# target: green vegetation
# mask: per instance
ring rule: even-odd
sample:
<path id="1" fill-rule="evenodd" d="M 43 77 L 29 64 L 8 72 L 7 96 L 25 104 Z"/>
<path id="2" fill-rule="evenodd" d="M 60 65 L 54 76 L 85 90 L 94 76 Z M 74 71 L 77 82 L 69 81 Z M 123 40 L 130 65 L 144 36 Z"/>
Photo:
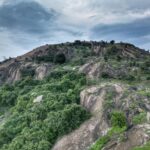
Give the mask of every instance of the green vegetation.
<path id="1" fill-rule="evenodd" d="M 106 144 L 107 144 L 114 135 L 118 137 L 120 139 L 122 138 L 122 134 L 126 129 L 127 128 L 126 119 L 124 113 L 119 111 L 114 111 L 111 115 L 111 121 L 112 127 L 105 136 L 102 137 L 96 141 L 96 143 L 91 146 L 90 150 L 101 150 L 105 145 Z"/>
<path id="2" fill-rule="evenodd" d="M 97 140 L 95 144 L 91 146 L 93 147 L 90 148 L 90 150 L 101 150 L 105 144 L 108 144 L 106 143 L 110 140 L 109 136 L 105 135 L 107 136 L 104 136 L 98 140 Z"/>
<path id="3" fill-rule="evenodd" d="M 121 139 L 122 132 L 123 133 L 126 129 L 126 127 L 121 127 L 123 128 L 118 127 L 114 127 L 109 131 L 108 131 L 107 135 L 104 136 L 100 138 L 95 142 L 97 143 L 95 143 L 91 146 L 90 150 L 101 150 L 105 145 L 106 144 L 112 139 L 110 138 L 114 136 L 114 135 Z"/>
<path id="4" fill-rule="evenodd" d="M 50 62 L 55 63 L 62 64 L 66 62 L 66 57 L 64 53 L 59 53 L 55 54 L 54 52 L 50 51 L 49 51 L 47 55 L 39 56 L 33 58 L 33 61 L 34 59 L 37 63 L 46 62 Z"/>
<path id="5" fill-rule="evenodd" d="M 66 62 L 66 58 L 64 54 L 62 53 L 57 54 L 54 58 L 54 63 L 57 63 L 62 64 Z"/>
<path id="6" fill-rule="evenodd" d="M 23 68 L 20 70 L 22 78 L 24 78 L 28 76 L 33 77 L 35 74 L 35 69 L 29 66 L 25 68 Z"/>
<path id="7" fill-rule="evenodd" d="M 80 91 L 86 84 L 86 79 L 84 75 L 75 73 L 71 71 L 67 72 L 68 71 L 55 71 L 50 74 L 47 78 L 42 81 L 38 81 L 34 80 L 30 77 L 24 79 L 24 80 L 16 82 L 14 85 L 6 85 L 0 88 L 0 106 L 9 106 L 9 110 L 11 115 L 7 118 L 6 122 L 0 129 L 0 150 L 48 150 L 52 147 L 55 142 L 59 137 L 68 133 L 79 126 L 83 121 L 89 118 L 89 114 L 79 105 L 79 95 Z M 39 95 L 43 95 L 43 98 L 41 102 L 33 102 Z"/>
<path id="8" fill-rule="evenodd" d="M 144 146 L 134 148 L 131 150 L 150 150 L 150 142 L 147 142 Z"/>
<path id="9" fill-rule="evenodd" d="M 105 110 L 112 109 L 114 108 L 114 103 L 113 99 L 116 95 L 116 92 L 114 88 L 110 88 L 107 92 L 105 99 L 105 101 L 104 106 Z"/>
<path id="10" fill-rule="evenodd" d="M 126 126 L 126 118 L 124 113 L 123 112 L 115 111 L 111 114 L 111 122 L 112 126 L 117 127 L 124 128 L 122 127 Z"/>
<path id="11" fill-rule="evenodd" d="M 143 113 L 139 113 L 139 114 L 134 116 L 133 119 L 133 124 L 140 124 L 146 122 L 146 113 L 144 111 Z"/>
<path id="12" fill-rule="evenodd" d="M 38 63 L 43 62 L 53 62 L 54 60 L 55 55 L 53 53 L 49 52 L 46 56 L 37 56 L 34 58 L 32 59 Z"/>
<path id="13" fill-rule="evenodd" d="M 78 40 L 73 43 L 69 43 L 49 46 L 46 50 L 37 50 L 33 56 L 26 58 L 25 62 L 30 62 L 30 66 L 23 67 L 20 71 L 21 71 L 22 80 L 10 85 L 11 84 L 6 84 L 0 87 L 0 120 L 5 121 L 0 126 L 0 150 L 47 150 L 51 149 L 56 140 L 64 135 L 69 133 L 80 126 L 84 121 L 90 117 L 90 115 L 85 109 L 80 106 L 80 91 L 86 86 L 91 86 L 100 84 L 105 86 L 106 93 L 104 109 L 107 121 L 111 128 L 106 135 L 98 139 L 95 144 L 93 144 L 90 150 L 100 150 L 113 138 L 120 141 L 124 139 L 124 133 L 127 128 L 127 121 L 124 112 L 116 110 L 123 108 L 122 111 L 127 106 L 132 119 L 128 118 L 128 124 L 133 123 L 133 125 L 144 123 L 146 120 L 146 115 L 145 111 L 134 116 L 138 107 L 146 110 L 146 106 L 144 104 L 144 100 L 149 98 L 150 94 L 148 85 L 148 81 L 150 78 L 150 65 L 149 56 L 146 57 L 131 44 L 116 43 L 113 40 L 108 43 L 103 41 L 101 42 L 82 42 Z M 57 70 L 51 72 L 50 75 L 43 80 L 40 81 L 32 79 L 35 77 L 35 70 L 39 63 L 50 63 L 52 69 L 57 67 Z M 91 64 L 86 66 L 84 71 L 95 77 L 87 81 L 84 74 L 79 74 L 71 70 L 76 70 L 86 63 Z M 112 88 L 114 84 L 120 83 L 125 91 L 121 98 L 122 91 L 116 93 L 117 87 Z M 1 81 L 2 81 L 8 78 L 2 70 L 0 74 Z M 150 147 L 148 144 L 140 148 L 136 148 L 133 150 L 144 150 Z M 38 97 L 42 97 L 40 101 L 36 102 Z M 19 63 L 19 59 L 16 58 L 15 63 Z M 128 99 L 129 106 L 126 99 Z M 95 64 L 97 63 L 101 66 Z M 134 92 L 132 97 L 132 92 Z"/>

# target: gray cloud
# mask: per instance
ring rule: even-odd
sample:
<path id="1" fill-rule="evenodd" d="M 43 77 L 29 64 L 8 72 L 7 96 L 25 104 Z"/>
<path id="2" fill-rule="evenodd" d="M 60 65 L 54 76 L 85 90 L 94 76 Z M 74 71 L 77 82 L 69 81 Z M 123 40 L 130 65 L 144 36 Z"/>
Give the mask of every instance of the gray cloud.
<path id="1" fill-rule="evenodd" d="M 45 9 L 39 4 L 35 2 L 19 2 L 21 3 L 13 4 L 5 4 L 0 7 L 0 26 L 9 30 L 18 30 L 22 32 L 36 33 L 40 33 L 47 32 L 47 27 L 50 26 L 50 22 L 54 22 L 56 16 L 56 12 L 55 12 L 52 10 L 47 11 L 46 9 Z"/>
<path id="2" fill-rule="evenodd" d="M 97 37 L 102 36 L 108 36 L 112 34 L 119 35 L 122 37 L 126 38 L 128 37 L 132 38 L 132 37 L 134 38 L 144 36 L 146 36 L 150 34 L 150 17 L 142 19 L 140 19 L 132 22 L 126 23 L 120 24 L 122 23 L 117 24 L 107 25 L 100 25 L 102 24 L 97 25 L 92 29 L 93 35 L 93 36 Z"/>
<path id="3" fill-rule="evenodd" d="M 119 41 L 125 41 L 132 42 L 138 45 L 143 47 L 143 46 L 149 42 L 150 38 L 150 17 L 147 18 L 139 19 L 132 22 L 126 23 L 121 23 L 109 25 L 105 25 L 101 24 L 95 26 L 91 31 L 91 38 L 97 39 L 101 39 L 103 38 L 107 40 L 115 39 Z M 147 46 L 146 48 L 148 48 Z"/>
<path id="4" fill-rule="evenodd" d="M 57 43 L 61 42 L 72 41 L 76 39 L 85 40 L 109 40 L 114 39 L 118 41 L 125 41 L 130 42 L 144 48 L 148 49 L 150 45 L 150 1 L 148 0 L 112 0 L 69 0 L 25 0 L 0 0 L 0 57 L 5 55 L 6 57 L 10 56 L 14 57 L 15 56 L 20 55 L 28 51 L 37 46 L 48 43 Z"/>

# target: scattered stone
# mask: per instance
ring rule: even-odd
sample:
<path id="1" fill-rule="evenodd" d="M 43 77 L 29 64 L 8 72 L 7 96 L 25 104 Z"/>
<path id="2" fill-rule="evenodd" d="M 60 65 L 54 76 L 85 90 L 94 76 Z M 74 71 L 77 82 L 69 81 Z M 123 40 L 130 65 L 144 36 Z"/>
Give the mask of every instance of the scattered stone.
<path id="1" fill-rule="evenodd" d="M 38 96 L 35 100 L 34 98 L 33 103 L 39 103 L 43 101 L 43 95 Z"/>

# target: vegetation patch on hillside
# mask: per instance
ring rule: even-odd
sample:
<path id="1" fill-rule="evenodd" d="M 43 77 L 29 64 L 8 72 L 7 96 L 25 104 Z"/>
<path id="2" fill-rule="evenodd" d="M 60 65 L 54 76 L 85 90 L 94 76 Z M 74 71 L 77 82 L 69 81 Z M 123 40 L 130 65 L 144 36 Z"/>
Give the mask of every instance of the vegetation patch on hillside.
<path id="1" fill-rule="evenodd" d="M 9 106 L 10 108 L 9 110 L 11 114 L 5 123 L 0 130 L 0 150 L 49 150 L 53 145 L 58 138 L 70 132 L 74 129 L 78 127 L 82 122 L 89 118 L 89 114 L 78 104 L 80 99 L 79 94 L 81 90 L 86 84 L 86 77 L 82 74 L 78 74 L 72 71 L 61 71 L 56 71 L 52 72 L 47 78 L 41 81 L 32 80 L 32 78 L 28 77 L 21 81 L 16 82 L 14 85 L 5 85 L 0 88 L 0 106 Z M 42 98 L 38 101 L 39 97 Z"/>

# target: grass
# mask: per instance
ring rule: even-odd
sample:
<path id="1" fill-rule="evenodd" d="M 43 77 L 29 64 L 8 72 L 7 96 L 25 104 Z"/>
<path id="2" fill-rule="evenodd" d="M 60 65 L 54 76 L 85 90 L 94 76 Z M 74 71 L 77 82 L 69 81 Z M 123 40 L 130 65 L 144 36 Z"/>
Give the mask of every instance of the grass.
<path id="1" fill-rule="evenodd" d="M 150 142 L 146 142 L 148 143 L 143 146 L 139 147 L 132 148 L 134 149 L 131 150 L 150 150 Z"/>
<path id="2" fill-rule="evenodd" d="M 136 114 L 133 118 L 133 122 L 136 126 L 136 124 L 140 124 L 146 122 L 146 113 L 144 112 L 142 113 L 141 113 L 137 115 Z"/>
<path id="3" fill-rule="evenodd" d="M 121 128 L 119 127 L 112 127 L 111 130 L 107 133 L 108 134 L 100 138 L 96 141 L 96 143 L 91 146 L 90 150 L 102 150 L 102 149 L 110 140 L 112 136 L 117 135 L 118 135 L 118 138 L 121 134 L 122 133 L 126 130 L 126 127 L 125 126 Z"/>

